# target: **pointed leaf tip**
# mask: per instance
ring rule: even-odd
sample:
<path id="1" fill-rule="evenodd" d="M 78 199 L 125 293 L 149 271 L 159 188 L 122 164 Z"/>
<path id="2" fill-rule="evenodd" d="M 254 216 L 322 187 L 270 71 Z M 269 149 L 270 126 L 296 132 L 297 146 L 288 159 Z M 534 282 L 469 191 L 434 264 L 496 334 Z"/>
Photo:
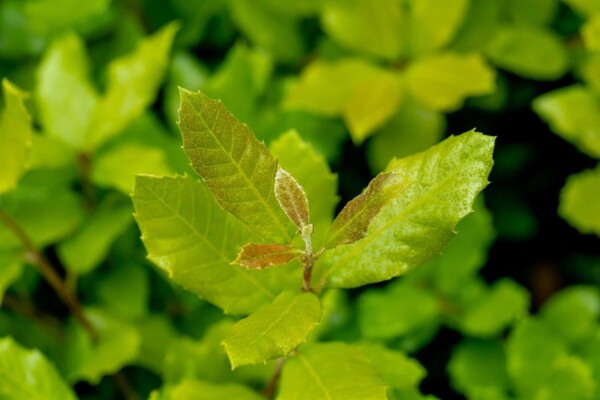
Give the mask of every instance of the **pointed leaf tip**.
<path id="1" fill-rule="evenodd" d="M 257 244 L 251 243 L 245 245 L 241 250 L 237 257 L 232 263 L 250 269 L 262 269 L 274 266 L 285 264 L 300 256 L 303 253 L 299 250 L 294 248 L 290 245 L 282 244 Z"/>
<path id="2" fill-rule="evenodd" d="M 307 197 L 305 191 L 295 178 L 288 172 L 281 168 L 278 168 L 275 178 L 274 188 L 276 197 L 279 204 L 287 216 L 294 224 L 300 232 L 309 224 L 309 206 Z"/>

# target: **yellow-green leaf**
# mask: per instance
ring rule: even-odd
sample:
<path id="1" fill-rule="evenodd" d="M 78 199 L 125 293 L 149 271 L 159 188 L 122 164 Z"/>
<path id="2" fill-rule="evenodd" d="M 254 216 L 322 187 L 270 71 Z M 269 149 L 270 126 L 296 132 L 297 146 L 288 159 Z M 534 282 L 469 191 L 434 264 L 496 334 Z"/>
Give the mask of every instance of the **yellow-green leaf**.
<path id="1" fill-rule="evenodd" d="M 492 154 L 494 146 L 494 138 L 471 131 L 462 135 L 451 137 L 424 152 L 391 162 L 386 171 L 393 172 L 394 183 L 402 188 L 399 194 L 385 204 L 369 225 L 366 236 L 358 241 L 326 251 L 317 265 L 316 275 L 320 275 L 317 287 L 325 285 L 335 287 L 355 287 L 389 279 L 407 272 L 435 256 L 454 235 L 457 223 L 472 210 L 473 203 L 477 195 L 488 183 L 487 178 L 493 165 Z"/>
<path id="2" fill-rule="evenodd" d="M 300 345 L 306 342 L 308 337 L 320 321 L 322 312 L 320 302 L 316 295 L 311 292 L 299 292 L 287 291 L 279 295 L 272 303 L 234 325 L 231 337 L 222 341 L 229 358 L 233 369 L 243 365 L 262 363 L 281 356 L 286 356 Z"/>
<path id="3" fill-rule="evenodd" d="M 291 242 L 293 227 L 277 202 L 274 192 L 274 181 L 277 168 L 277 161 L 268 151 L 263 143 L 259 142 L 247 126 L 235 118 L 219 101 L 211 99 L 200 91 L 195 93 L 181 89 L 181 103 L 179 122 L 183 137 L 183 148 L 190 159 L 193 167 L 213 193 L 218 203 L 264 239 L 274 242 Z"/>
<path id="4" fill-rule="evenodd" d="M 299 400 L 316 399 L 339 400 L 384 400 L 388 398 L 386 394 L 388 389 L 377 370 L 360 347 L 338 342 L 312 344 L 301 349 L 295 357 L 287 360 L 283 369 L 280 384 L 280 390 L 277 400 Z"/>
<path id="5" fill-rule="evenodd" d="M 32 138 L 32 131 L 30 117 L 25 107 L 24 102 L 27 95 L 6 79 L 2 79 L 2 87 L 5 107 L 0 117 L 0 158 L 2 172 L 0 175 L 0 195 L 10 190 L 16 186 L 20 178 L 28 166 L 29 160 L 29 155 Z"/>
<path id="6" fill-rule="evenodd" d="M 162 400 L 224 400 L 228 399 L 235 400 L 264 400 L 264 397 L 245 386 L 234 383 L 222 384 L 217 384 L 199 381 L 187 380 L 180 383 L 168 391 L 166 396 L 159 398 Z"/>
<path id="7" fill-rule="evenodd" d="M 137 176 L 133 197 L 137 221 L 142 233 L 142 238 L 151 260 L 168 273 L 171 279 L 214 304 L 222 308 L 226 313 L 239 314 L 250 313 L 260 306 L 270 303 L 282 289 L 283 282 L 279 279 L 280 273 L 274 270 L 258 271 L 250 271 L 230 264 L 236 257 L 241 246 L 256 238 L 243 224 L 220 208 L 208 188 L 200 182 L 189 177 L 161 178 L 146 176 Z M 289 271 L 284 268 L 281 273 L 286 275 Z"/>
<path id="8" fill-rule="evenodd" d="M 405 80 L 408 90 L 417 100 L 430 109 L 440 111 L 453 111 L 461 107 L 465 99 L 470 96 L 476 96 L 493 93 L 495 86 L 495 72 L 484 60 L 480 55 L 475 53 L 467 54 L 462 54 L 446 52 L 424 57 L 417 60 L 408 67 L 405 73 Z"/>
<path id="9" fill-rule="evenodd" d="M 587 170 L 570 176 L 561 192 L 559 207 L 559 214 L 582 233 L 593 233 L 600 236 L 600 213 L 598 213 L 598 206 L 600 203 L 600 166 L 592 170 Z"/>
<path id="10" fill-rule="evenodd" d="M 71 389 L 63 380 L 55 368 L 39 350 L 27 350 L 14 341 L 11 337 L 0 338 L 0 398 L 7 400 L 75 400 L 76 397 Z"/>

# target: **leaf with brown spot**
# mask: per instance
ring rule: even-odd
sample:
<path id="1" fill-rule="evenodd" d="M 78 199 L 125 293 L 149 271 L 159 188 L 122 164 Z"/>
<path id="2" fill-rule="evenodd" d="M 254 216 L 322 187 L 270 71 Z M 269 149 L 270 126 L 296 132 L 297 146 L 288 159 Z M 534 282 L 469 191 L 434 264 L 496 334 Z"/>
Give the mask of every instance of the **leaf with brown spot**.
<path id="1" fill-rule="evenodd" d="M 259 244 L 251 243 L 244 246 L 239 253 L 236 259 L 232 263 L 251 269 L 262 269 L 274 266 L 285 264 L 298 257 L 303 253 L 299 250 L 294 248 L 290 245 L 282 244 Z"/>
<path id="2" fill-rule="evenodd" d="M 364 237 L 370 222 L 384 204 L 388 198 L 388 191 L 384 190 L 393 173 L 380 173 L 370 182 L 365 191 L 350 201 L 346 205 L 338 215 L 330 228 L 327 239 L 324 246 L 329 249 L 344 244 L 354 243 Z"/>
<path id="3" fill-rule="evenodd" d="M 295 178 L 288 172 L 281 168 L 278 168 L 275 178 L 274 187 L 277 200 L 285 213 L 298 229 L 301 233 L 305 226 L 309 224 L 309 209 L 308 200 L 305 191 Z"/>

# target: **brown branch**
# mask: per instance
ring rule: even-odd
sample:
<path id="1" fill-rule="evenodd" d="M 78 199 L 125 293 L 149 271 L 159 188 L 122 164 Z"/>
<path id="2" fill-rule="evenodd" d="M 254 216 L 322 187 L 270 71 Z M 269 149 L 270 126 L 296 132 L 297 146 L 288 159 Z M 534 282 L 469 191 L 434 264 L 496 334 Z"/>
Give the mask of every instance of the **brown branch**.
<path id="1" fill-rule="evenodd" d="M 98 338 L 97 332 L 85 315 L 81 305 L 76 296 L 63 281 L 54 268 L 44 255 L 38 250 L 27 234 L 4 210 L 0 209 L 0 221 L 5 224 L 12 233 L 20 240 L 26 251 L 26 258 L 40 273 L 54 290 L 61 300 L 67 305 L 74 316 L 80 324 L 88 333 L 95 343 Z"/>
<path id="2" fill-rule="evenodd" d="M 121 393 L 123 399 L 128 400 L 140 400 L 139 396 L 133 389 L 129 384 L 123 372 L 124 371 L 119 371 L 111 376 L 116 386 Z"/>
<path id="3" fill-rule="evenodd" d="M 268 399 L 272 399 L 273 398 L 277 388 L 283 367 L 285 363 L 286 359 L 285 357 L 280 357 L 277 362 L 274 372 L 271 378 L 261 393 Z"/>
<path id="4" fill-rule="evenodd" d="M 89 155 L 82 152 L 77 158 L 80 169 L 82 190 L 85 200 L 85 204 L 88 211 L 93 211 L 96 207 L 94 196 L 93 187 L 91 180 L 91 159 Z"/>

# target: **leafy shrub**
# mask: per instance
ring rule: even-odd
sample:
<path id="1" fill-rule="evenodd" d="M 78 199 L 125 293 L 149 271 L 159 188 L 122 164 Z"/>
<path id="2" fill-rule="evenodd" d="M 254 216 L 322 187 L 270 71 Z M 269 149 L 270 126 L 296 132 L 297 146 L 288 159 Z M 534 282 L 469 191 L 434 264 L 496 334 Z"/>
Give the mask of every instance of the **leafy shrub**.
<path id="1" fill-rule="evenodd" d="M 596 399 L 600 391 L 599 293 L 600 271 L 597 238 L 600 234 L 599 109 L 600 11 L 597 0 L 349 0 L 190 0 L 23 0 L 0 1 L 0 71 L 3 97 L 0 124 L 0 398 L 91 399 L 119 398 L 184 399 L 452 399 Z M 490 187 L 480 196 L 492 167 L 493 136 L 497 136 Z"/>

